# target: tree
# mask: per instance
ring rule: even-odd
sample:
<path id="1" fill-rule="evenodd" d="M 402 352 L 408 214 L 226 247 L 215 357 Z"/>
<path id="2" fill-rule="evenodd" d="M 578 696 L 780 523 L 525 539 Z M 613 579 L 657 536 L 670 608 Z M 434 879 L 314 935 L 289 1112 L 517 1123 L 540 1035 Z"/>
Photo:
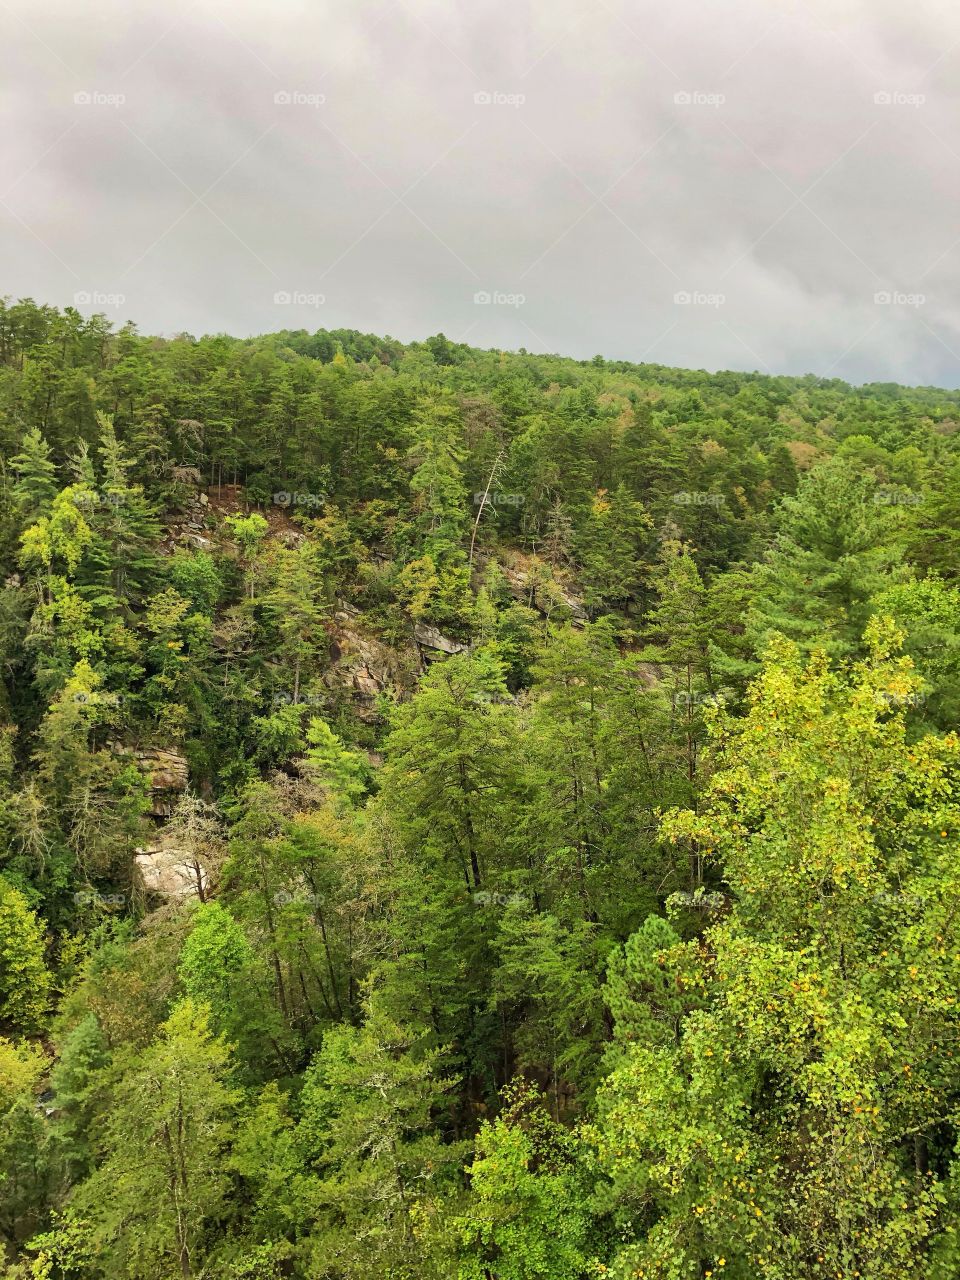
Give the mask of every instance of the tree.
<path id="1" fill-rule="evenodd" d="M 14 507 L 21 524 L 26 527 L 48 512 L 58 489 L 56 468 L 51 458 L 51 450 L 38 428 L 32 428 L 24 433 L 20 453 L 10 459 L 10 464 L 16 476 L 12 492 Z"/>
<path id="2" fill-rule="evenodd" d="M 100 429 L 101 493 L 95 494 L 90 522 L 97 536 L 87 556 L 93 582 L 107 586 L 121 603 L 139 602 L 149 590 L 158 570 L 155 548 L 159 535 L 159 523 L 144 495 L 142 486 L 130 483 L 131 460 L 124 457 L 114 430 L 112 418 L 98 411 L 97 420 Z"/>
<path id="3" fill-rule="evenodd" d="M 292 668 L 292 681 L 289 688 L 282 691 L 296 704 L 300 702 L 302 677 L 329 642 L 322 624 L 327 611 L 322 553 L 315 543 L 308 539 L 292 550 L 281 548 L 275 550 L 270 567 L 272 581 L 263 598 L 263 608 L 279 639 L 277 654 L 285 670 Z"/>
<path id="4" fill-rule="evenodd" d="M 503 1091 L 503 1110 L 494 1122 L 484 1121 L 477 1137 L 474 1156 L 467 1170 L 470 1180 L 470 1198 L 464 1211 L 452 1220 L 459 1247 L 458 1280 L 484 1280 L 494 1274 L 501 1280 L 578 1280 L 596 1266 L 599 1260 L 590 1247 L 597 1241 L 590 1204 L 591 1185 L 588 1151 L 575 1134 L 551 1120 L 542 1101 L 528 1083 L 520 1077 Z"/>
<path id="5" fill-rule="evenodd" d="M 960 562 L 960 520 L 958 516 L 960 497 L 960 463 L 953 462 L 928 476 L 928 482 L 920 494 L 911 493 L 912 502 L 909 507 L 909 517 L 904 533 L 905 541 L 911 558 L 923 569 L 932 570 L 949 580 L 958 576 Z"/>
<path id="6" fill-rule="evenodd" d="M 59 1048 L 58 1060 L 51 1073 L 50 1086 L 53 1092 L 56 1117 L 54 1129 L 59 1155 L 64 1160 L 73 1179 L 78 1180 L 91 1170 L 94 1157 L 93 1134 L 96 1120 L 106 1104 L 109 1082 L 105 1072 L 112 1059 L 106 1039 L 95 1015 L 89 1012 L 68 1034 Z"/>
<path id="7" fill-rule="evenodd" d="M 309 745 L 306 755 L 305 766 L 321 785 L 327 788 L 339 799 L 349 804 L 358 801 L 365 793 L 369 779 L 369 772 L 364 759 L 359 753 L 349 750 L 323 719 L 311 716 L 306 735 Z"/>
<path id="8" fill-rule="evenodd" d="M 311 1276 L 362 1280 L 377 1273 L 401 1280 L 414 1280 L 421 1275 L 420 1249 L 413 1232 L 417 1202 L 456 1182 L 463 1146 L 444 1143 L 435 1130 L 453 1081 L 440 1074 L 440 1051 L 418 1048 L 418 1031 L 398 1026 L 372 1002 L 362 1029 L 343 1025 L 328 1031 L 305 1076 L 295 1141 L 313 1174 L 304 1190 L 314 1224 L 305 1243 L 305 1268 Z"/>
<path id="9" fill-rule="evenodd" d="M 594 615 L 606 609 L 619 608 L 628 611 L 638 599 L 647 573 L 646 546 L 652 522 L 641 504 L 631 496 L 625 485 L 621 484 L 612 494 L 600 489 L 594 496 L 586 519 L 575 541 L 576 553 L 580 563 L 585 603 Z"/>
<path id="10" fill-rule="evenodd" d="M 778 631 L 801 644 L 808 652 L 820 646 L 834 656 L 847 656 L 855 652 L 870 613 L 870 597 L 897 580 L 898 559 L 889 506 L 873 501 L 879 493 L 870 477 L 856 470 L 847 460 L 839 458 L 827 461 L 804 477 L 795 495 L 783 499 L 778 538 L 767 560 L 755 569 L 755 600 L 747 625 L 758 653 L 771 631 Z"/>
<path id="11" fill-rule="evenodd" d="M 49 1132 L 43 1118 L 38 1112 L 36 1097 L 39 1082 L 47 1069 L 49 1063 L 41 1050 L 27 1043 L 19 1044 L 0 1037 L 0 1242 L 5 1252 L 8 1245 L 17 1250 L 36 1230 L 43 1221 L 58 1182 L 56 1161 L 52 1156 Z"/>
<path id="12" fill-rule="evenodd" d="M 932 574 L 922 579 L 905 582 L 885 589 L 872 601 L 877 614 L 893 616 L 904 633 L 904 652 L 913 658 L 925 684 L 910 695 L 904 708 L 911 712 L 911 720 L 928 729 L 948 730 L 960 720 L 960 640 L 955 623 L 960 614 L 960 588 Z"/>
<path id="13" fill-rule="evenodd" d="M 183 945 L 178 972 L 187 996 L 208 1011 L 211 1027 L 233 1045 L 239 1063 L 260 1079 L 284 1060 L 274 1047 L 281 1033 L 278 1019 L 266 995 L 268 988 L 267 975 L 239 924 L 218 901 L 199 904 L 193 913 L 192 928 Z"/>
<path id="14" fill-rule="evenodd" d="M 29 906 L 26 897 L 6 880 L 0 876 L 0 1029 L 15 1029 L 27 1033 L 39 1031 L 48 1010 L 51 992 L 51 975 L 46 967 L 44 937 L 40 922 Z"/>
<path id="15" fill-rule="evenodd" d="M 77 1192 L 76 1207 L 93 1222 L 93 1237 L 108 1261 L 108 1274 L 138 1280 L 141 1276 L 178 1274 L 187 1277 L 203 1272 L 209 1226 L 227 1212 L 230 1184 L 224 1168 L 237 1094 L 229 1082 L 230 1053 L 224 1042 L 210 1032 L 206 1009 L 188 999 L 177 1006 L 161 1030 L 160 1038 L 132 1061 L 116 1088 L 106 1122 L 98 1168 Z"/>
<path id="16" fill-rule="evenodd" d="M 665 819 L 665 834 L 720 862 L 730 902 L 728 911 L 693 942 L 648 925 L 644 946 L 612 970 L 610 997 L 621 1035 L 611 1074 L 600 1090 L 595 1140 L 605 1184 L 601 1197 L 625 1232 L 611 1272 L 680 1275 L 694 1269 L 743 1278 L 854 1275 L 883 1280 L 934 1256 L 955 1235 L 955 976 L 960 940 L 954 904 L 960 888 L 952 847 L 960 822 L 956 788 L 960 740 L 928 737 L 910 749 L 897 699 L 917 686 L 908 660 L 896 656 L 897 636 L 888 622 L 876 621 L 866 635 L 869 657 L 849 675 L 832 669 L 821 652 L 806 665 L 798 648 L 781 640 L 772 647 L 742 722 L 720 713 L 713 726 L 717 760 L 701 812 L 675 811 Z"/>
<path id="17" fill-rule="evenodd" d="M 260 548 L 269 528 L 267 521 L 259 513 L 255 512 L 247 516 L 228 516 L 226 522 L 241 549 L 241 555 L 245 565 L 246 589 L 249 599 L 253 600 L 255 596 Z"/>
<path id="18" fill-rule="evenodd" d="M 508 708 L 495 700 L 506 696 L 502 667 L 495 654 L 456 655 L 436 665 L 423 679 L 416 699 L 398 707 L 387 747 L 389 762 L 383 781 L 385 799 L 413 840 L 421 846 L 423 860 L 456 869 L 467 889 L 480 890 L 484 876 L 484 863 L 495 859 L 497 846 L 495 835 L 503 820 L 503 805 L 509 794 L 509 775 L 502 767 L 511 754 L 511 723 Z"/>
<path id="19" fill-rule="evenodd" d="M 448 405 L 442 404 L 426 408 L 415 424 L 416 441 L 410 448 L 410 458 L 416 465 L 409 485 L 420 513 L 419 522 L 425 551 L 436 561 L 442 562 L 445 557 L 459 550 L 466 526 L 465 496 L 461 465 L 465 455 L 460 440 L 460 426 L 456 412 Z"/>

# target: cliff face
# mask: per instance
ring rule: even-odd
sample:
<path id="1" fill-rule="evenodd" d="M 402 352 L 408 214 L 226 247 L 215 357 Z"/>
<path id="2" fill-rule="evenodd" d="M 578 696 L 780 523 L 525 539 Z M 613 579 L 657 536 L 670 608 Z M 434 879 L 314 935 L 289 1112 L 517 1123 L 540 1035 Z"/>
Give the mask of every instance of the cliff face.
<path id="1" fill-rule="evenodd" d="M 368 634 L 363 628 L 358 610 L 341 600 L 326 626 L 330 642 L 330 664 L 323 676 L 323 681 L 333 697 L 345 698 L 358 719 L 370 724 L 377 720 L 376 700 L 379 695 L 388 692 L 400 694 L 414 687 L 419 666 L 418 654 L 412 645 L 404 649 L 397 649 Z"/>
<path id="2" fill-rule="evenodd" d="M 173 749 L 151 748 L 134 754 L 138 766 L 147 779 L 151 797 L 151 814 L 156 818 L 168 818 L 172 813 L 180 796 L 186 791 L 189 780 L 189 766 L 186 757 Z"/>
<path id="3" fill-rule="evenodd" d="M 170 846 L 162 837 L 156 841 L 137 849 L 134 859 L 134 877 L 137 887 L 148 897 L 158 898 L 168 901 L 179 901 L 193 897 L 205 898 L 209 882 L 208 872 L 195 854 L 189 850 Z"/>

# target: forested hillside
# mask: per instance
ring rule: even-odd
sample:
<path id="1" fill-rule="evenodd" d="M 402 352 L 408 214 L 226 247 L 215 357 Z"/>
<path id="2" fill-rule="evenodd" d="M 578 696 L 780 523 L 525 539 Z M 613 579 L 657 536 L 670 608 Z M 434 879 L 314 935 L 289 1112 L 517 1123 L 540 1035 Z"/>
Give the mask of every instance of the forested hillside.
<path id="1" fill-rule="evenodd" d="M 626 1280 L 956 1277 L 960 1256 L 960 391 L 723 373 L 474 349 L 439 336 L 411 345 L 350 331 L 161 339 L 27 301 L 0 306 L 0 1269 L 9 1280 L 369 1280 Z"/>

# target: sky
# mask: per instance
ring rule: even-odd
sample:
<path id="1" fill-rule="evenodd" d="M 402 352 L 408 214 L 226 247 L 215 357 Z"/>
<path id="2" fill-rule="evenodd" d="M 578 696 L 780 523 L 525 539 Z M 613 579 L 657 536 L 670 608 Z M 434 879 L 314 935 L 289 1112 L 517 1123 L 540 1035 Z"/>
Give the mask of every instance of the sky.
<path id="1" fill-rule="evenodd" d="M 412 341 L 438 332 L 471 345 L 719 368 L 960 387 L 960 6 L 928 0 L 479 0 L 175 0 L 0 0 L 0 293 L 135 322 L 142 332 L 255 334 L 289 328 L 353 328 Z"/>

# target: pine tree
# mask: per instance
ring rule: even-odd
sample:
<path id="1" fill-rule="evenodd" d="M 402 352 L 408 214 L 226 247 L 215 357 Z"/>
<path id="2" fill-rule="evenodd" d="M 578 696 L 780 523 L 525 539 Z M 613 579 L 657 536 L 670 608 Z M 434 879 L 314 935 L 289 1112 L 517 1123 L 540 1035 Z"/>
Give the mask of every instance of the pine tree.
<path id="1" fill-rule="evenodd" d="M 362 1028 L 343 1026 L 329 1030 L 305 1075 L 296 1139 L 303 1158 L 314 1173 L 304 1189 L 314 1223 L 305 1243 L 305 1270 L 311 1276 L 363 1280 L 372 1275 L 388 1275 L 397 1280 L 419 1280 L 422 1261 L 414 1231 L 416 1204 L 446 1186 L 455 1186 L 463 1147 L 443 1142 L 436 1132 L 453 1081 L 441 1074 L 441 1053 L 419 1047 L 417 1032 L 394 1023 L 373 1001 Z"/>
<path id="2" fill-rule="evenodd" d="M 162 1029 L 160 1039 L 135 1058 L 114 1091 L 102 1141 L 99 1166 L 76 1195 L 76 1207 L 94 1223 L 93 1233 L 110 1275 L 137 1280 L 146 1274 L 190 1276 L 203 1273 L 210 1225 L 226 1216 L 230 1186 L 224 1167 L 238 1095 L 229 1082 L 230 1053 L 223 1041 L 211 1034 L 204 1008 L 186 1000 L 176 1007 Z"/>
<path id="3" fill-rule="evenodd" d="M 9 460 L 16 477 L 12 490 L 14 508 L 22 528 L 30 524 L 48 512 L 58 489 L 56 468 L 52 460 L 49 446 L 38 429 L 34 428 L 25 432 L 22 441 L 21 452 Z"/>
<path id="4" fill-rule="evenodd" d="M 888 505 L 874 501 L 879 496 L 874 482 L 842 458 L 831 459 L 804 477 L 795 496 L 783 500 L 778 539 L 766 562 L 755 569 L 755 602 L 747 626 L 758 652 L 771 632 L 778 631 L 804 646 L 807 651 L 819 646 L 838 657 L 855 652 L 870 613 L 870 597 L 903 577 Z"/>

